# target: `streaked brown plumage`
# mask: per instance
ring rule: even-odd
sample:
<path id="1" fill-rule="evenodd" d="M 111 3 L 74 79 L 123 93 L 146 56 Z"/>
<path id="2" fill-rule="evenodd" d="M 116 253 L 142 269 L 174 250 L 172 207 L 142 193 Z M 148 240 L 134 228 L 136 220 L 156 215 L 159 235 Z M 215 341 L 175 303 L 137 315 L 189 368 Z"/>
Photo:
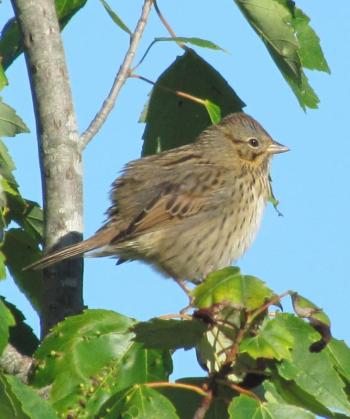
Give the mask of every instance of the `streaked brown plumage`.
<path id="1" fill-rule="evenodd" d="M 270 189 L 268 177 L 270 160 L 273 154 L 289 150 L 274 141 L 258 122 L 244 113 L 235 113 L 226 117 L 217 125 L 211 126 L 200 135 L 195 143 L 130 162 L 120 177 L 114 182 L 111 194 L 112 205 L 107 212 L 108 218 L 106 224 L 91 238 L 48 255 L 33 264 L 28 268 L 41 269 L 64 259 L 83 254 L 95 250 L 94 256 L 115 256 L 123 260 L 141 260 L 151 264 L 159 270 L 179 281 L 188 280 L 195 282 L 201 281 L 212 271 L 228 265 L 242 255 L 252 242 L 259 227 L 263 211 L 270 194 Z"/>

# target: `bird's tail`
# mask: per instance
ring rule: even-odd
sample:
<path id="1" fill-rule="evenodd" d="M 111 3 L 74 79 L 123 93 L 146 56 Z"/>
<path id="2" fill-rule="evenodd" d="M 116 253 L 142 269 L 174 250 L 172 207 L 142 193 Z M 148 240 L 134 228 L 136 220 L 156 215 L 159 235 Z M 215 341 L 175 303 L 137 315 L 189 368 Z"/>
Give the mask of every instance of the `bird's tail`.
<path id="1" fill-rule="evenodd" d="M 106 227 L 97 232 L 96 234 L 89 238 L 85 240 L 75 244 L 67 246 L 61 249 L 48 254 L 35 262 L 25 267 L 23 270 L 40 270 L 52 265 L 63 260 L 78 256 L 95 249 L 108 245 L 111 241 L 118 233 L 115 228 L 110 228 Z"/>

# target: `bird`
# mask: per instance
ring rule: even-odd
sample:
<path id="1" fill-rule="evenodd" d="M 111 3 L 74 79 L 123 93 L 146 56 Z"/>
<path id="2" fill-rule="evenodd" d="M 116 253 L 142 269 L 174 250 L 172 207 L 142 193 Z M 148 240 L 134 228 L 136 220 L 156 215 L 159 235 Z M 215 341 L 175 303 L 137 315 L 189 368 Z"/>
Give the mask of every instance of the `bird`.
<path id="1" fill-rule="evenodd" d="M 193 143 L 132 161 L 126 165 L 121 175 L 113 183 L 110 195 L 111 205 L 107 211 L 107 220 L 101 228 L 88 239 L 47 254 L 25 269 L 43 269 L 63 260 L 83 255 L 117 257 L 120 262 L 138 260 L 148 263 L 167 276 L 182 284 L 188 281 L 197 284 L 205 280 L 208 274 L 229 265 L 241 257 L 252 243 L 259 229 L 265 207 L 271 194 L 269 176 L 270 162 L 273 155 L 289 151 L 287 147 L 275 141 L 256 120 L 242 111 L 225 116 L 218 124 L 212 125 L 203 131 Z"/>

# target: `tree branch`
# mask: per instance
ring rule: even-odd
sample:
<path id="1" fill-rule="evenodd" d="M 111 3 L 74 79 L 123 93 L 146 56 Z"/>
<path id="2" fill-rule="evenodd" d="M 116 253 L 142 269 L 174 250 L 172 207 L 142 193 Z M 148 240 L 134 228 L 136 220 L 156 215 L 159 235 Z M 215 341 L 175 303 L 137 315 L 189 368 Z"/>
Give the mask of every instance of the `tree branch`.
<path id="1" fill-rule="evenodd" d="M 114 106 L 119 92 L 129 76 L 132 64 L 137 48 L 142 36 L 152 6 L 153 0 L 145 0 L 142 10 L 140 18 L 132 35 L 130 45 L 127 51 L 122 64 L 116 76 L 111 89 L 101 108 L 92 121 L 89 126 L 80 138 L 81 148 L 84 149 L 101 127 L 107 118 Z"/>
<path id="2" fill-rule="evenodd" d="M 193 419 L 204 419 L 210 407 L 213 400 L 213 391 L 209 389 L 206 395 L 202 400 L 200 405 L 197 409 L 193 417 Z"/>
<path id="3" fill-rule="evenodd" d="M 0 370 L 6 374 L 16 376 L 23 384 L 28 384 L 29 375 L 30 375 L 34 361 L 34 359 L 28 356 L 21 354 L 15 347 L 8 343 L 0 357 Z M 36 390 L 37 394 L 42 398 L 47 400 L 49 397 L 52 385 L 48 385 Z"/>
<path id="4" fill-rule="evenodd" d="M 31 368 L 33 362 L 32 358 L 21 354 L 10 344 L 8 344 L 3 352 L 0 357 L 0 368 L 4 373 L 16 376 L 24 383 L 28 383 L 28 375 Z"/>
<path id="5" fill-rule="evenodd" d="M 83 223 L 82 180 L 82 163 L 77 126 L 61 37 L 54 0 L 11 0 L 22 33 L 28 72 L 30 78 L 37 129 L 43 191 L 43 203 L 45 219 L 45 229 L 44 236 L 45 248 L 56 248 L 79 241 L 82 237 Z M 43 337 L 54 324 L 68 316 L 81 312 L 83 308 L 82 287 L 82 261 L 75 259 L 52 267 L 45 271 L 43 298 L 41 310 L 41 332 Z"/>

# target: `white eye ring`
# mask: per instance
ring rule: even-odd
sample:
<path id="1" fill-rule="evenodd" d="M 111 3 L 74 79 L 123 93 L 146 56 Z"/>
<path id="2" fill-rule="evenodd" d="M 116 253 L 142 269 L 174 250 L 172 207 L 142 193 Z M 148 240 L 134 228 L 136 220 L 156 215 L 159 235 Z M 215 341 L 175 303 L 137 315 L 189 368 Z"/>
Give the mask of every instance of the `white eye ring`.
<path id="1" fill-rule="evenodd" d="M 253 147 L 253 148 L 257 148 L 259 145 L 259 141 L 255 138 L 250 138 L 248 141 L 249 145 Z"/>

